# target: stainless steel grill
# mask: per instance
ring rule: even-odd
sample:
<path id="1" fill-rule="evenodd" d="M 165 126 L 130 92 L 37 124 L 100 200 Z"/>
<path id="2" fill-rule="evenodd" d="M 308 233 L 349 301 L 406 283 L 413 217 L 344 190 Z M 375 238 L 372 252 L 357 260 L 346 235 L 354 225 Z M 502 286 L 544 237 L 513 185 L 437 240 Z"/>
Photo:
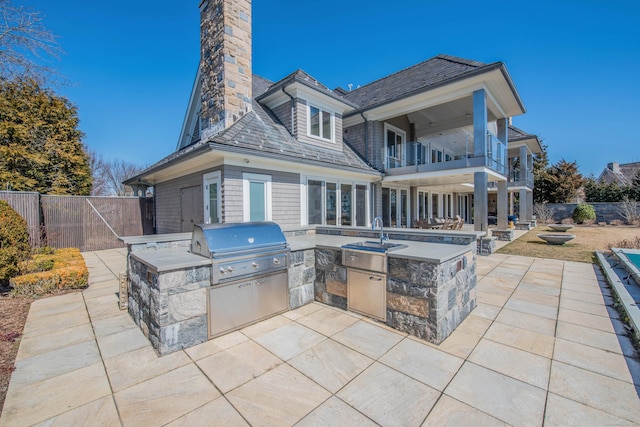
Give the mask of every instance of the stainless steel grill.
<path id="1" fill-rule="evenodd" d="M 263 274 L 288 269 L 289 246 L 283 233 L 278 225 L 272 222 L 249 222 L 251 223 L 215 224 L 195 225 L 191 243 L 191 252 L 210 258 L 212 262 L 211 281 L 212 285 L 257 274 Z"/>
<path id="2" fill-rule="evenodd" d="M 251 223 L 195 225 L 191 243 L 191 252 L 211 259 L 211 287 L 208 293 L 208 329 L 209 337 L 214 337 L 258 321 L 287 310 L 289 306 L 288 295 L 288 272 L 290 248 L 279 226 L 271 222 L 249 222 Z"/>

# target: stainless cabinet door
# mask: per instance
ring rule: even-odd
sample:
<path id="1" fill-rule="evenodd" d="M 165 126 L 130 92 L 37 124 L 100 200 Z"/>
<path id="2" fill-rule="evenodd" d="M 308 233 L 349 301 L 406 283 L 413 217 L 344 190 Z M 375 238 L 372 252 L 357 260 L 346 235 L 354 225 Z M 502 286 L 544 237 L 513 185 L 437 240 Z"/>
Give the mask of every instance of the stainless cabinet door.
<path id="1" fill-rule="evenodd" d="M 255 320 L 254 295 L 252 280 L 248 280 L 227 285 L 212 287 L 209 292 L 209 336 L 211 337 L 219 334 L 239 327 Z"/>
<path id="2" fill-rule="evenodd" d="M 386 276 L 370 272 L 348 269 L 347 276 L 347 302 L 349 310 L 351 310 L 386 322 Z"/>
<path id="3" fill-rule="evenodd" d="M 257 308 L 256 319 L 261 319 L 283 311 L 287 310 L 289 306 L 288 295 L 288 276 L 287 272 L 282 272 L 272 275 L 260 278 L 254 280 L 255 288 L 255 299 Z"/>

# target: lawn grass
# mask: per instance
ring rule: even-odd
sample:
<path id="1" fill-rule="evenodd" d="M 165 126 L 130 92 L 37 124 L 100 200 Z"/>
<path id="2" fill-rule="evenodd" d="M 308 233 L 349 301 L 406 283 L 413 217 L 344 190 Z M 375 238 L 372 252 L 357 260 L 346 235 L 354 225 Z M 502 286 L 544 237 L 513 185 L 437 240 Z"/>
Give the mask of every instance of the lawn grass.
<path id="1" fill-rule="evenodd" d="M 624 240 L 631 240 L 640 235 L 640 227 L 624 226 L 586 226 L 578 225 L 566 232 L 577 237 L 564 245 L 549 245 L 537 236 L 537 234 L 551 232 L 551 229 L 543 225 L 539 225 L 524 235 L 498 250 L 497 253 L 564 260 L 589 263 L 596 263 L 595 251 L 607 251 L 610 244 Z"/>

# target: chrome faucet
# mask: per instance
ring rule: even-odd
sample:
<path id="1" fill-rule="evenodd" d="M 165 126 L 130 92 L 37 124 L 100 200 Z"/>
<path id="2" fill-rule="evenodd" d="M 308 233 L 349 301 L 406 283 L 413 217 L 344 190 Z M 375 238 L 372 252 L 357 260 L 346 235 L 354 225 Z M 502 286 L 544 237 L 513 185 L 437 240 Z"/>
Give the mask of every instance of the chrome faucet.
<path id="1" fill-rule="evenodd" d="M 379 223 L 380 235 L 380 245 L 384 245 L 384 240 L 389 239 L 384 235 L 383 228 L 383 222 L 382 218 L 378 216 L 374 218 L 372 225 L 372 230 L 376 231 L 375 230 Z"/>

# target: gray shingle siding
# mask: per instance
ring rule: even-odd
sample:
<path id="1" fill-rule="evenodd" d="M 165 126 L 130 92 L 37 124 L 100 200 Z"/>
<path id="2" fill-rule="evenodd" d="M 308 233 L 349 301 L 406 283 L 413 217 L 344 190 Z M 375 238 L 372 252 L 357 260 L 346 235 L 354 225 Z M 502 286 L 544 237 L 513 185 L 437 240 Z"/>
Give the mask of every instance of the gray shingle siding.
<path id="1" fill-rule="evenodd" d="M 187 187 L 202 186 L 202 171 L 158 184 L 155 187 L 156 217 L 156 229 L 158 234 L 171 233 L 177 233 L 181 232 L 181 199 L 180 190 Z M 204 222 L 202 217 L 200 222 Z"/>
<path id="2" fill-rule="evenodd" d="M 225 215 L 225 222 L 243 222 L 243 173 L 267 175 L 271 176 L 272 196 L 272 220 L 282 226 L 297 226 L 301 224 L 300 212 L 301 208 L 300 201 L 300 175 L 296 174 L 277 171 L 231 166 L 225 166 L 223 175 L 224 201 L 226 206 Z"/>
<path id="3" fill-rule="evenodd" d="M 271 110 L 290 133 L 295 136 L 295 134 L 299 126 L 295 122 L 295 116 L 292 129 L 291 108 L 291 102 L 289 101 Z"/>
<path id="4" fill-rule="evenodd" d="M 297 129 L 297 135 L 295 135 L 300 142 L 332 150 L 343 150 L 342 139 L 342 116 L 339 114 L 335 114 L 333 142 L 323 140 L 319 138 L 315 138 L 308 135 L 308 103 L 306 100 L 297 98 L 296 101 Z"/>

